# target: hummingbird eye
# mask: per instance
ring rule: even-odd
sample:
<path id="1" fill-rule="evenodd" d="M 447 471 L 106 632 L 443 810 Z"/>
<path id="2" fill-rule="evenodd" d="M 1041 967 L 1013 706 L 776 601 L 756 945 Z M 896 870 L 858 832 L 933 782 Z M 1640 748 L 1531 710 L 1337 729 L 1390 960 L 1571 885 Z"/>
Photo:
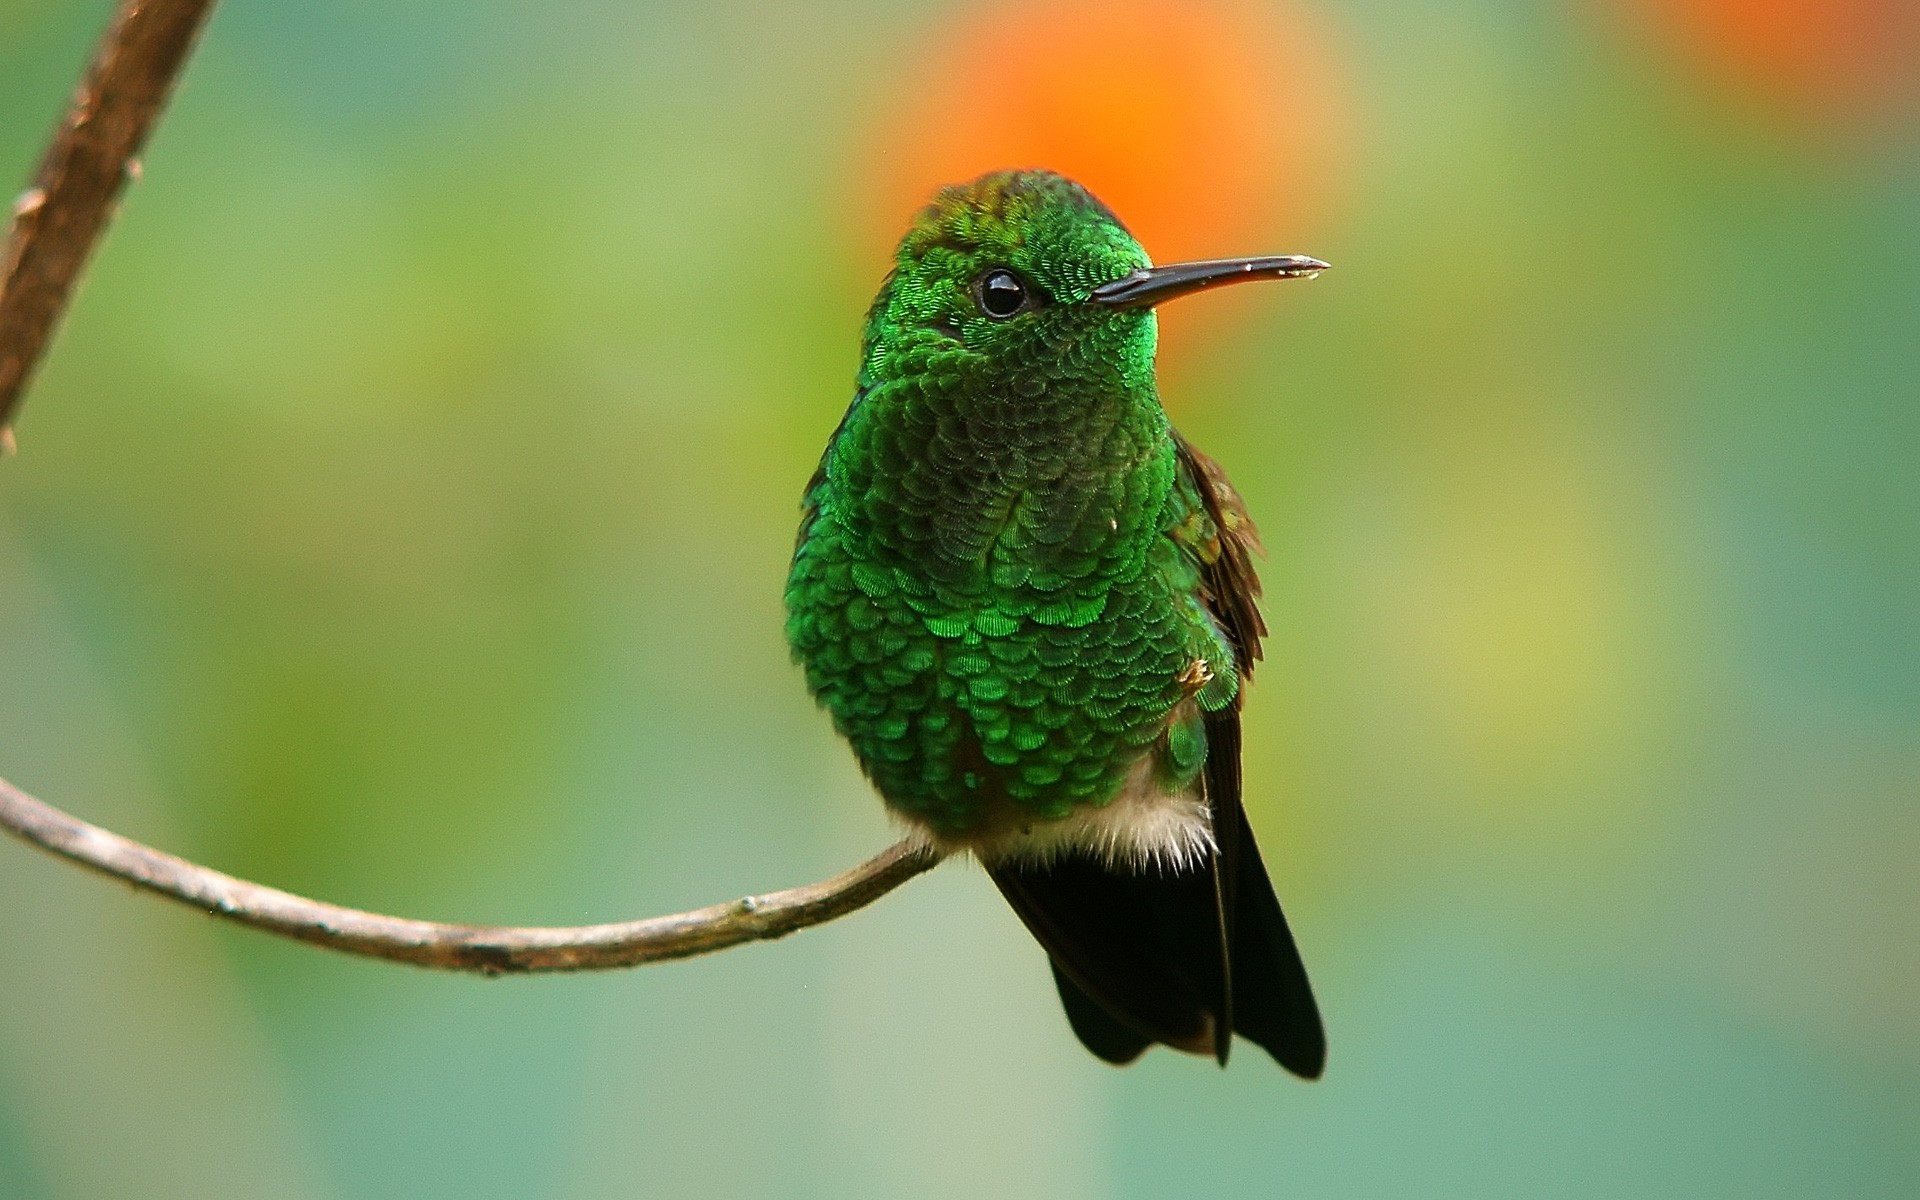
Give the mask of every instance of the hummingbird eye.
<path id="1" fill-rule="evenodd" d="M 1002 268 L 993 270 L 984 275 L 975 286 L 976 300 L 982 312 L 993 319 L 1007 319 L 1029 307 L 1029 294 L 1027 288 L 1013 272 Z"/>

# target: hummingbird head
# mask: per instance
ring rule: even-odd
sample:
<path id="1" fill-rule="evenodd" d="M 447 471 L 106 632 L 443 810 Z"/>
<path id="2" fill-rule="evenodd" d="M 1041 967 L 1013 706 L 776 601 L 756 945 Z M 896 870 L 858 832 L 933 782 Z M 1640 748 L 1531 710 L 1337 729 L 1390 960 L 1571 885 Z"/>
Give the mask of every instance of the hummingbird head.
<path id="1" fill-rule="evenodd" d="M 944 190 L 917 217 L 898 247 L 895 264 L 868 317 L 862 380 L 869 383 L 926 370 L 939 358 L 939 371 L 1007 383 L 1025 392 L 1057 381 L 1126 387 L 1150 386 L 1156 338 L 1155 304 L 1211 286 L 1257 279 L 1311 277 L 1328 264 L 1298 256 L 1214 260 L 1155 268 L 1142 246 L 1107 207 L 1080 185 L 1048 170 L 998 171 Z"/>

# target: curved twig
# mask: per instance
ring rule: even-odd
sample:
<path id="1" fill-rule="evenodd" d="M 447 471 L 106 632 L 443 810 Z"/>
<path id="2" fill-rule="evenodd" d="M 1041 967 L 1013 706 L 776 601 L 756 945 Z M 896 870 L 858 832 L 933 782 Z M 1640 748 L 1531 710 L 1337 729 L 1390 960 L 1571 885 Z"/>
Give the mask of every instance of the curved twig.
<path id="1" fill-rule="evenodd" d="M 489 974 L 573 971 L 624 967 L 706 954 L 752 941 L 773 939 L 851 913 L 938 864 L 938 853 L 904 840 L 849 871 L 825 881 L 663 917 L 580 927 L 495 927 L 428 922 L 344 908 L 242 880 L 146 846 L 70 816 L 0 779 L 0 828 L 74 862 L 216 916 L 271 933 L 351 953 L 432 968 Z"/>
<path id="2" fill-rule="evenodd" d="M 126 180 L 138 174 L 138 156 L 215 0 L 125 0 L 106 34 L 43 159 L 33 184 L 16 199 L 0 264 L 0 448 L 11 447 L 10 422 L 24 388 L 43 353 L 79 273 L 106 224 Z"/>
<path id="3" fill-rule="evenodd" d="M 620 967 L 705 954 L 750 941 L 770 939 L 853 912 L 938 863 L 937 853 L 905 841 L 832 880 L 669 916 L 596 926 L 522 928 L 437 924 L 338 907 L 239 879 L 161 852 L 74 818 L 0 780 L 0 826 L 23 840 L 115 878 L 244 925 L 334 949 L 428 967 L 489 974 L 564 971 Z M 215 0 L 124 0 L 49 147 L 33 185 L 16 201 L 0 261 L 0 453 L 12 449 L 11 416 L 120 193 L 190 51 Z"/>

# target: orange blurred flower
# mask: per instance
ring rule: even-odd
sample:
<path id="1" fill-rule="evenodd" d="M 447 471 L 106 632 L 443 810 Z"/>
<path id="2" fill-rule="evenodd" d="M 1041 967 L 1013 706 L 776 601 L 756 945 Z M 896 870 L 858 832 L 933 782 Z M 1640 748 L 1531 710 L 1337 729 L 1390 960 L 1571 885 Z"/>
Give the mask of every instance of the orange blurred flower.
<path id="1" fill-rule="evenodd" d="M 857 174 L 871 189 L 873 223 L 891 235 L 940 187 L 998 168 L 1046 167 L 1075 178 L 1108 203 L 1158 261 L 1259 252 L 1307 251 L 1298 241 L 1330 203 L 1339 158 L 1340 108 L 1328 38 L 1299 12 L 1219 0 L 1042 0 L 1036 3 L 996 3 L 960 10 L 902 55 L 905 73 L 893 82 L 868 169 Z"/>
<path id="2" fill-rule="evenodd" d="M 1920 97 L 1920 4 L 1912 0 L 1616 0 L 1669 41 L 1709 78 L 1733 88 L 1779 111 L 1818 118 L 1860 120 L 1911 108 Z"/>

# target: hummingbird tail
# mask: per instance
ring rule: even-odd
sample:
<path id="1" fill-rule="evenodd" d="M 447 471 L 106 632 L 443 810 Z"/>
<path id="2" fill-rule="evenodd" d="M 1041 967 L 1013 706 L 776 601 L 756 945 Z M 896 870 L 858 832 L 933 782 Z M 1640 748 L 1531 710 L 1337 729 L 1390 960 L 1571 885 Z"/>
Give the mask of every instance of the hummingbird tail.
<path id="1" fill-rule="evenodd" d="M 988 870 L 1011 905 L 1048 952 L 1068 1023 L 1089 1051 L 1109 1063 L 1126 1064 L 1155 1042 L 1225 1061 L 1231 1037 L 1236 1032 L 1262 1046 L 1282 1067 L 1305 1078 L 1316 1078 L 1325 1064 L 1325 1037 L 1307 976 L 1243 813 L 1237 805 L 1215 817 L 1222 852 L 1190 870 L 1129 873 L 1077 854 L 1043 864 L 1003 863 Z"/>
<path id="2" fill-rule="evenodd" d="M 1065 1009 L 1076 1034 L 1094 1055 L 1119 1065 L 1134 1060 L 1149 1044 L 1162 1043 L 1193 1053 L 1215 1054 L 1225 997 L 1217 911 L 1210 870 L 1136 874 L 1114 870 L 1084 855 L 1073 853 L 1041 865 L 1008 863 L 989 867 L 990 874 L 1021 919 L 1049 953 Z"/>

